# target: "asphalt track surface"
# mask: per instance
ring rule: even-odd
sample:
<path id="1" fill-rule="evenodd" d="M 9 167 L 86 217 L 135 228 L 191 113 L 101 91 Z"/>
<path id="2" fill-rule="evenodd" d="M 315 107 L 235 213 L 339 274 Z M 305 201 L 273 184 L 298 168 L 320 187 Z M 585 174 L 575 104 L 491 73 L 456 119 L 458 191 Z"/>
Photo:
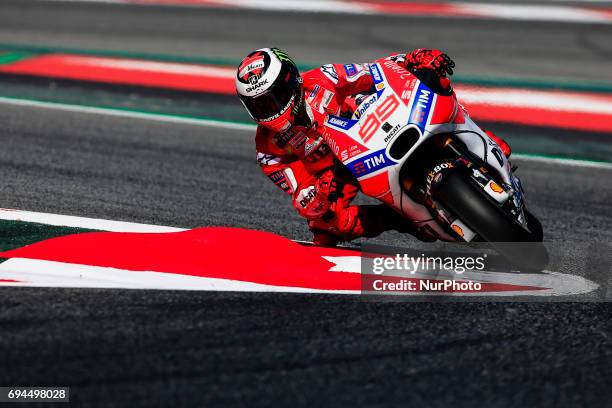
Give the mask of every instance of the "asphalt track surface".
<path id="1" fill-rule="evenodd" d="M 146 405 L 172 400 L 203 403 L 242 403 L 246 405 L 336 403 L 371 405 L 408 401 L 439 406 L 459 401 L 469 406 L 475 400 L 497 405 L 598 403 L 610 397 L 610 304 L 444 304 L 371 303 L 344 296 L 332 296 L 5 288 L 1 291 L 0 381 L 4 384 L 71 384 L 75 401 L 89 404 L 132 403 Z M 180 226 L 225 225 L 262 229 L 297 238 L 309 238 L 304 224 L 290 208 L 287 199 L 259 173 L 249 132 L 31 108 L 2 106 L 3 148 L 0 153 L 2 207 L 16 208 Z M 546 226 L 547 238 L 555 240 L 610 241 L 612 218 L 607 210 L 612 196 L 612 186 L 602 182 L 612 171 L 520 162 L 532 206 Z M 409 239 L 389 233 L 376 242 L 409 244 Z"/>
<path id="2" fill-rule="evenodd" d="M 3 288 L 0 292 L 0 385 L 71 385 L 73 403 L 89 406 L 168 406 L 240 405 L 245 406 L 391 406 L 411 404 L 415 406 L 605 406 L 612 398 L 612 347 L 609 303 L 423 303 L 367 302 L 355 297 L 325 295 Z M 297 239 L 309 238 L 303 222 L 291 209 L 287 198 L 261 175 L 255 161 L 251 134 L 243 131 L 1 105 L 0 203 L 3 207 L 187 227 L 225 225 L 267 230 Z M 534 212 L 542 219 L 548 240 L 594 242 L 612 240 L 611 170 L 517 161 Z M 132 35 L 114 29 L 125 45 L 163 48 L 144 34 L 134 42 L 136 27 Z M 73 41 L 107 41 L 96 30 L 95 20 L 106 8 L 92 5 L 91 35 Z M 410 239 L 390 232 L 375 241 L 390 244 L 410 244 Z M 127 16 L 177 14 L 173 9 L 133 12 L 127 7 Z M 236 53 L 251 46 L 228 35 L 227 41 Z M 7 36 L 4 2 L 0 13 L 2 38 Z M 57 26 L 48 30 L 46 43 L 64 40 L 49 33 L 62 31 Z M 563 51 L 558 51 L 544 63 L 551 64 Z M 240 18 L 225 11 L 218 18 Z M 24 7 L 23 16 L 39 11 Z M 127 19 L 123 12 L 116 15 L 117 22 Z M 71 25 L 86 25 L 71 18 Z M 72 4 L 66 10 L 83 10 Z"/>

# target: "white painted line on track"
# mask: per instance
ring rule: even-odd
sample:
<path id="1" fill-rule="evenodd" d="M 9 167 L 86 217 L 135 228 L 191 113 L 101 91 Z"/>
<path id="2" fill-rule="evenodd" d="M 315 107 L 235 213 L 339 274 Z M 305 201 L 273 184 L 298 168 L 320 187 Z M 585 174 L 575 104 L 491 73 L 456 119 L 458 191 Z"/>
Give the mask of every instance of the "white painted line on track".
<path id="1" fill-rule="evenodd" d="M 38 101 L 34 100 L 0 97 L 0 104 L 31 107 L 66 111 L 70 112 L 102 115 L 147 120 L 210 127 L 215 127 L 236 130 L 254 132 L 256 129 L 256 125 L 197 118 L 192 118 L 153 113 L 139 112 L 108 108 L 93 107 L 52 102 Z M 577 167 L 585 167 L 605 169 L 612 169 L 612 163 L 566 158 L 556 158 L 526 154 L 515 153 L 512 157 L 520 160 L 541 162 L 539 163 L 566 165 Z"/>
<path id="2" fill-rule="evenodd" d="M 530 161 L 543 163 L 548 164 L 556 164 L 565 166 L 578 167 L 596 168 L 601 169 L 612 170 L 612 163 L 592 161 L 586 160 L 556 157 L 550 157 L 533 155 L 529 154 L 513 153 L 510 159 L 516 159 L 526 161 Z"/>
<path id="3" fill-rule="evenodd" d="M 357 294 L 361 291 L 341 290 L 325 290 L 309 288 L 278 286 L 242 281 L 150 271 L 132 271 L 114 268 L 31 259 L 17 258 L 12 258 L 0 264 L 0 276 L 4 279 L 10 279 L 18 281 L 14 283 L 3 282 L 0 286 L 82 288 L 135 289 L 170 290 L 211 291 L 256 292 L 309 293 Z"/>
<path id="4" fill-rule="evenodd" d="M 19 221 L 29 222 L 57 226 L 80 228 L 116 232 L 160 233 L 185 231 L 187 229 L 173 227 L 145 224 L 83 217 L 64 215 L 36 212 L 8 209 L 0 209 L 0 220 Z"/>
<path id="5" fill-rule="evenodd" d="M 170 115 L 158 113 L 150 113 L 108 108 L 94 107 L 53 102 L 39 101 L 34 100 L 0 97 L 0 104 L 33 107 L 66 111 L 71 112 L 112 116 L 156 121 L 172 123 L 186 124 L 202 126 L 225 128 L 236 130 L 256 131 L 255 125 L 200 118 L 193 118 Z"/>

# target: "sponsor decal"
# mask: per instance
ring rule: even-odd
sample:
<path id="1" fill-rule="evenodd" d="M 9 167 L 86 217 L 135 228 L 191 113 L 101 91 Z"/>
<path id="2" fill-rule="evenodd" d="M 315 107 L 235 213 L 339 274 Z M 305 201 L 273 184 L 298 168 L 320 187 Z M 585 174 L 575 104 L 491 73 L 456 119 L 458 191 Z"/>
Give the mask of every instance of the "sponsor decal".
<path id="1" fill-rule="evenodd" d="M 281 111 L 271 117 L 261 120 L 261 122 L 269 122 L 274 120 L 282 116 L 289 108 L 293 103 L 295 99 L 295 95 L 292 95 L 289 101 Z M 283 130 L 284 130 L 288 127 L 284 127 Z"/>
<path id="2" fill-rule="evenodd" d="M 358 119 L 377 101 L 377 97 L 374 93 L 370 98 L 359 105 L 357 109 L 354 113 L 355 117 Z"/>
<path id="3" fill-rule="evenodd" d="M 338 75 L 333 64 L 326 64 L 321 67 L 321 71 L 335 84 L 339 83 L 338 82 Z"/>
<path id="4" fill-rule="evenodd" d="M 288 131 L 280 133 L 279 133 L 273 138 L 274 142 L 277 146 L 282 148 L 286 145 L 293 135 L 293 131 L 289 130 Z"/>
<path id="5" fill-rule="evenodd" d="M 384 61 L 383 65 L 387 68 L 391 70 L 395 73 L 399 75 L 401 79 L 405 79 L 410 78 L 411 75 L 404 67 L 400 66 L 397 62 L 386 60 L 388 61 Z"/>
<path id="6" fill-rule="evenodd" d="M 404 89 L 400 97 L 405 103 L 408 103 L 411 97 L 412 93 L 412 89 Z"/>
<path id="7" fill-rule="evenodd" d="M 374 80 L 375 84 L 377 84 L 383 81 L 381 72 L 380 71 L 378 65 L 374 64 L 372 64 L 369 66 L 370 72 Z"/>
<path id="8" fill-rule="evenodd" d="M 409 119 L 409 123 L 415 123 L 423 132 L 426 126 L 428 117 L 433 103 L 434 93 L 425 85 L 421 82 L 418 87 L 416 92 L 417 92 L 411 111 Z"/>
<path id="9" fill-rule="evenodd" d="M 259 79 L 265 71 L 265 59 L 266 55 L 262 52 L 256 52 L 256 53 L 245 58 L 239 68 L 239 72 L 238 76 L 244 83 L 249 82 L 254 78 Z"/>
<path id="10" fill-rule="evenodd" d="M 336 150 L 334 152 L 335 155 L 339 157 L 343 163 L 352 158 L 364 152 L 363 148 L 358 145 L 354 144 L 344 149 L 338 153 L 339 149 L 336 142 L 333 138 L 328 140 L 330 144 L 335 146 Z"/>
<path id="11" fill-rule="evenodd" d="M 321 145 L 323 141 L 323 137 L 319 137 L 315 140 L 311 139 L 308 139 L 308 144 L 307 142 L 304 149 L 305 155 L 309 155 L 311 152 L 315 151 L 315 149 Z M 305 142 L 306 140 L 306 136 L 304 140 Z"/>
<path id="12" fill-rule="evenodd" d="M 398 124 L 391 128 L 391 126 L 389 123 L 390 132 L 387 133 L 389 134 L 385 137 L 384 141 L 385 143 L 392 139 L 395 134 L 399 131 L 400 127 L 400 125 Z M 387 122 L 386 124 L 388 124 Z"/>
<path id="13" fill-rule="evenodd" d="M 280 158 L 271 154 L 257 153 L 257 159 L 258 163 L 262 166 L 268 165 L 272 165 L 280 163 Z"/>
<path id="14" fill-rule="evenodd" d="M 272 48 L 271 50 L 277 57 L 280 61 L 285 62 L 293 63 L 292 59 L 284 52 L 281 50 L 277 48 Z"/>
<path id="15" fill-rule="evenodd" d="M 352 77 L 356 75 L 357 75 L 358 71 L 355 65 L 356 64 L 347 64 L 343 66 L 348 77 Z"/>
<path id="16" fill-rule="evenodd" d="M 335 93 L 332 92 L 326 89 L 325 88 L 323 95 L 323 100 L 319 108 L 320 113 L 324 113 L 326 109 L 329 105 L 333 98 L 335 94 Z"/>
<path id="17" fill-rule="evenodd" d="M 286 192 L 290 192 L 291 188 L 283 170 L 272 173 L 269 177 L 273 183 L 279 187 L 284 191 Z"/>
<path id="18" fill-rule="evenodd" d="M 306 161 L 311 162 L 315 162 L 319 160 L 329 153 L 331 152 L 330 148 L 327 144 L 323 143 L 322 137 L 310 143 L 307 143 L 305 149 Z"/>
<path id="19" fill-rule="evenodd" d="M 413 79 L 407 81 L 401 94 L 400 98 L 407 106 L 410 102 L 410 99 L 417 82 L 417 78 L 411 78 Z"/>
<path id="20" fill-rule="evenodd" d="M 317 193 L 315 186 L 310 186 L 306 188 L 301 190 L 298 195 L 298 200 L 297 200 L 299 204 L 302 208 L 306 208 L 310 202 L 314 199 Z"/>
<path id="21" fill-rule="evenodd" d="M 284 148 L 289 145 L 287 150 L 291 152 L 295 150 L 299 150 L 304 144 L 308 138 L 306 132 L 306 128 L 298 126 L 292 126 L 288 131 L 282 132 L 277 134 L 273 139 L 274 144 L 280 148 Z"/>
<path id="22" fill-rule="evenodd" d="M 368 74 L 368 72 L 365 67 L 364 64 L 348 64 L 343 66 L 347 75 L 346 77 L 347 81 L 351 82 L 355 82 L 358 79 L 364 75 Z"/>
<path id="23" fill-rule="evenodd" d="M 462 229 L 459 225 L 455 224 L 451 225 L 451 229 L 452 228 L 454 232 L 456 232 L 459 236 L 464 237 L 464 233 Z"/>
<path id="24" fill-rule="evenodd" d="M 505 193 L 504 192 L 503 188 L 493 181 L 491 181 L 489 185 L 489 186 L 493 192 L 501 194 L 501 193 Z"/>
<path id="25" fill-rule="evenodd" d="M 352 162 L 347 164 L 347 166 L 352 173 L 358 178 L 360 178 L 373 173 L 389 166 L 397 164 L 385 155 L 385 149 L 382 149 L 359 158 Z"/>
<path id="26" fill-rule="evenodd" d="M 428 174 L 426 178 L 426 192 L 429 196 L 430 193 L 432 182 L 438 183 L 442 177 L 442 173 L 453 168 L 454 168 L 454 164 L 450 162 L 445 162 L 435 166 Z"/>
<path id="27" fill-rule="evenodd" d="M 309 94 L 307 98 L 307 101 L 310 102 L 315 98 L 321 88 L 320 85 L 316 84 Z"/>
<path id="28" fill-rule="evenodd" d="M 307 134 L 302 131 L 297 131 L 299 132 L 295 132 L 293 137 L 289 139 L 289 144 L 296 150 L 303 146 L 307 139 Z"/>
<path id="29" fill-rule="evenodd" d="M 473 176 L 478 182 L 481 186 L 485 186 L 489 179 L 485 177 L 482 170 L 486 173 L 486 169 L 482 168 L 480 170 L 475 168 L 472 169 L 473 175 Z"/>
<path id="30" fill-rule="evenodd" d="M 246 88 L 246 92 L 251 92 L 261 88 L 268 84 L 269 80 L 267 79 L 265 79 L 259 82 L 255 81 L 256 83 L 250 87 Z"/>
<path id="31" fill-rule="evenodd" d="M 335 138 L 333 138 L 329 132 L 326 132 L 324 137 L 331 150 L 334 154 L 334 155 L 338 155 L 339 153 L 340 148 Z"/>
<path id="32" fill-rule="evenodd" d="M 350 129 L 356 122 L 357 124 L 357 120 L 352 120 L 346 119 L 333 115 L 329 115 L 327 118 L 327 124 L 341 129 L 346 130 Z"/>

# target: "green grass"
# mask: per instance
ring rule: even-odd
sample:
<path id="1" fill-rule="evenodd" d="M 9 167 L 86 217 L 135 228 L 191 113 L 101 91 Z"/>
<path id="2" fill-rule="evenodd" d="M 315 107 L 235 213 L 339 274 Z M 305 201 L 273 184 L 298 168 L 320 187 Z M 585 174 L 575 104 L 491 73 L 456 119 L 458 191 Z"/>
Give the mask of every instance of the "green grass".
<path id="1" fill-rule="evenodd" d="M 0 251 L 6 251 L 18 248 L 48 239 L 67 235 L 95 231 L 86 229 L 67 227 L 53 226 L 42 224 L 28 222 L 0 220 Z M 0 261 L 7 260 L 0 257 Z"/>

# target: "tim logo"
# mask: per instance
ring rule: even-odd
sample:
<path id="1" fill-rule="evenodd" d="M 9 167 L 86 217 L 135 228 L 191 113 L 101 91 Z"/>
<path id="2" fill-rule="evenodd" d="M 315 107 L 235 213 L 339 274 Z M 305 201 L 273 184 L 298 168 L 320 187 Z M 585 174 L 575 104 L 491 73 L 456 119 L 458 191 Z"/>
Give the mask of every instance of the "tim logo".
<path id="1" fill-rule="evenodd" d="M 348 165 L 349 168 L 354 175 L 359 178 L 377 171 L 396 163 L 386 157 L 384 149 L 377 151 L 372 153 L 364 157 L 358 159 L 352 163 Z"/>
<path id="2" fill-rule="evenodd" d="M 386 163 L 384 153 L 380 153 L 379 155 L 364 160 L 364 162 L 368 169 L 375 169 L 379 167 L 384 166 Z"/>
<path id="3" fill-rule="evenodd" d="M 427 123 L 433 100 L 434 94 L 427 86 L 422 83 L 420 83 L 417 90 L 417 95 L 414 100 L 410 115 L 410 123 L 415 123 L 423 131 Z"/>

